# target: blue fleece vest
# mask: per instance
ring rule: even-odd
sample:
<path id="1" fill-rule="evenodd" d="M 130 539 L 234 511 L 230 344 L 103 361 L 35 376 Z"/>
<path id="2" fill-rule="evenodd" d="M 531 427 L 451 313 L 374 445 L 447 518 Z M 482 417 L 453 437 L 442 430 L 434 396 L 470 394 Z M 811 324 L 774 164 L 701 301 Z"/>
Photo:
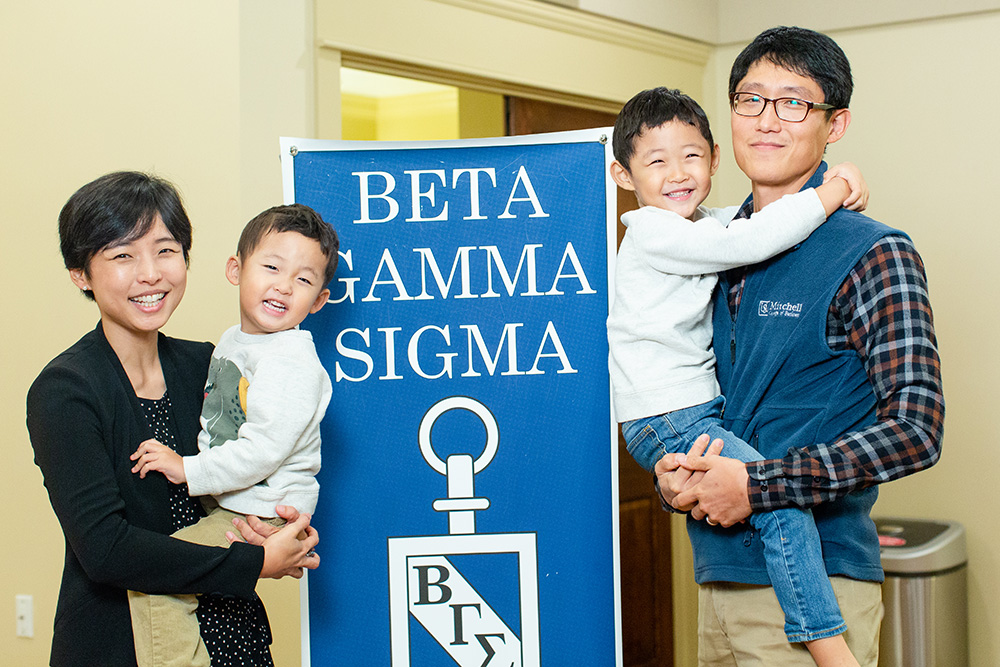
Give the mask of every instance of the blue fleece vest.
<path id="1" fill-rule="evenodd" d="M 882 236 L 901 233 L 865 216 L 841 209 L 800 245 L 766 262 L 748 267 L 739 309 L 734 320 L 727 303 L 728 282 L 722 277 L 714 299 L 714 347 L 717 357 L 717 374 L 726 402 L 723 426 L 759 450 L 765 459 L 781 459 L 790 449 L 831 442 L 844 433 L 875 423 L 876 398 L 860 360 L 854 351 L 833 352 L 826 343 L 827 314 L 833 297 L 852 268 Z M 828 573 L 861 580 L 882 581 L 877 532 L 869 514 L 878 494 L 873 486 L 813 508 Z M 695 577 L 698 582 L 723 581 L 769 585 L 760 537 L 747 523 L 726 529 L 688 520 L 688 529 L 694 552 Z M 819 186 L 827 166 L 823 163 L 804 188 Z"/>

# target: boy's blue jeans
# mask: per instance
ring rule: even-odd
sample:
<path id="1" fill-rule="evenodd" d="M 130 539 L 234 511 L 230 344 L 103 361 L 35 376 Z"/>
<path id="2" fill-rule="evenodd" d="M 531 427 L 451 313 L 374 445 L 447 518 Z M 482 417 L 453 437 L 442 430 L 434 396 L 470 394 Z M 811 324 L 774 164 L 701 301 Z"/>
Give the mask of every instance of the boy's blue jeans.
<path id="1" fill-rule="evenodd" d="M 810 510 L 782 509 L 771 512 L 753 513 L 749 518 L 751 524 L 761 535 L 768 574 L 785 617 L 785 632 L 789 642 L 802 642 L 834 636 L 844 632 L 846 628 L 823 562 L 819 536 Z M 725 442 L 721 455 L 745 462 L 762 460 L 761 454 L 721 426 L 721 415 L 725 400 L 721 396 L 706 403 L 661 415 L 622 423 L 622 429 L 629 453 L 648 471 L 652 472 L 656 462 L 666 453 L 686 453 L 700 434 L 708 433 L 712 439 L 720 438 Z"/>

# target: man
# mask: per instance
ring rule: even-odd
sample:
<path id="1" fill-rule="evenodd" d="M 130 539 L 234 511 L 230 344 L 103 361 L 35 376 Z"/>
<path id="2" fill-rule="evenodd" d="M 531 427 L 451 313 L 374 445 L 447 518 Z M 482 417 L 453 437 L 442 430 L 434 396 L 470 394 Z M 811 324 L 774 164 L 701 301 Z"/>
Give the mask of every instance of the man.
<path id="1" fill-rule="evenodd" d="M 784 641 L 781 611 L 768 584 L 760 540 L 743 521 L 751 512 L 793 506 L 811 508 L 823 543 L 823 559 L 848 626 L 845 638 L 861 665 L 877 664 L 882 579 L 877 534 L 869 513 L 877 495 L 876 485 L 932 466 L 939 457 L 944 411 L 939 362 L 922 263 L 908 236 L 864 216 L 841 209 L 797 248 L 766 262 L 727 273 L 715 294 L 714 337 L 718 379 L 727 401 L 723 425 L 759 450 L 766 460 L 748 464 L 712 455 L 700 458 L 706 437 L 687 455 L 669 455 L 656 464 L 661 493 L 675 509 L 692 511 L 688 524 L 695 555 L 695 575 L 700 587 L 699 657 L 701 665 L 812 665 L 804 647 Z M 831 38 L 809 30 L 781 27 L 762 32 L 735 60 L 730 78 L 732 136 L 737 163 L 752 181 L 752 193 L 738 215 L 744 218 L 780 197 L 821 183 L 825 147 L 843 137 L 852 119 L 848 107 L 853 86 L 847 57 Z"/>

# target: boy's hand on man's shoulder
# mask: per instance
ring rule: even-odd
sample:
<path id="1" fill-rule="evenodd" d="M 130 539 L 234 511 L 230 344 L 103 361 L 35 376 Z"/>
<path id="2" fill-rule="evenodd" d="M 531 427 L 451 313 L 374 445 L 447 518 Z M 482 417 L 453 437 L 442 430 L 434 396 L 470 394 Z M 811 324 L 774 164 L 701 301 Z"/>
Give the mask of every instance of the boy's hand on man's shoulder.
<path id="1" fill-rule="evenodd" d="M 859 212 L 866 210 L 869 196 L 869 190 L 866 182 L 857 166 L 849 162 L 842 162 L 831 167 L 825 172 L 823 182 L 828 183 L 834 178 L 840 178 L 847 182 L 851 192 L 843 202 L 842 207 Z"/>

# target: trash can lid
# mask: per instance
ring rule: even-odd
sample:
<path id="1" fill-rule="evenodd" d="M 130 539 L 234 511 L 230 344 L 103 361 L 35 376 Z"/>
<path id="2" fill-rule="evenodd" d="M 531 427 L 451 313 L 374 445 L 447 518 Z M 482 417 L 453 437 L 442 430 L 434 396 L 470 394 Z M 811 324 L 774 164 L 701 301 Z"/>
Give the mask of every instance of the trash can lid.
<path id="1" fill-rule="evenodd" d="M 874 518 L 879 536 L 881 561 L 886 574 L 936 574 L 967 563 L 964 527 L 957 522 L 920 520 L 899 518 Z"/>

